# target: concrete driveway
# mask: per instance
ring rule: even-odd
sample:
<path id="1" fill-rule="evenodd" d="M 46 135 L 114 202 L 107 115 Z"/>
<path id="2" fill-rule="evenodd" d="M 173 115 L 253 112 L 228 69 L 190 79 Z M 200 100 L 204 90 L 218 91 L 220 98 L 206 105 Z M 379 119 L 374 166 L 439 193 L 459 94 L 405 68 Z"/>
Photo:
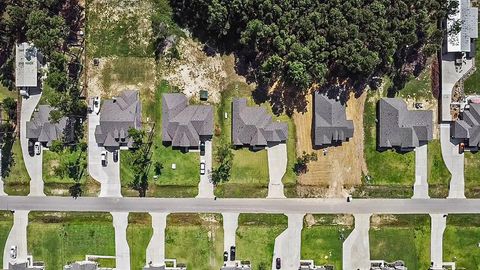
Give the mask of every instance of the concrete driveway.
<path id="1" fill-rule="evenodd" d="M 4 251 L 3 256 L 3 269 L 8 269 L 9 262 L 25 262 L 27 259 L 27 233 L 28 217 L 29 211 L 15 211 L 14 216 L 14 222 L 7 239 L 5 243 Z M 13 245 L 17 247 L 17 258 L 13 260 L 10 256 L 10 249 Z"/>
<path id="2" fill-rule="evenodd" d="M 355 228 L 344 242 L 343 245 L 343 269 L 349 269 L 370 270 L 370 259 L 369 236 L 370 218 L 371 214 L 354 214 L 355 222 Z"/>
<path id="3" fill-rule="evenodd" d="M 288 225 L 287 229 L 280 234 L 275 240 L 274 252 L 273 256 L 272 265 L 272 270 L 276 270 L 276 258 L 281 258 L 281 269 L 289 270 L 298 269 L 300 265 L 301 241 L 301 233 L 303 226 L 303 222 L 304 214 L 286 214 L 288 218 Z"/>
<path id="4" fill-rule="evenodd" d="M 415 148 L 415 176 L 414 191 L 413 198 L 418 198 L 425 199 L 429 198 L 428 174 L 428 145 L 426 144 L 419 147 Z"/>
<path id="5" fill-rule="evenodd" d="M 107 166 L 102 166 L 101 161 L 101 152 L 107 150 L 103 147 L 99 147 L 95 139 L 95 129 L 100 120 L 100 115 L 93 113 L 88 113 L 88 130 L 89 134 L 88 139 L 88 171 L 90 175 L 94 180 L 98 181 L 101 185 L 100 197 L 121 197 L 120 166 L 120 150 L 119 153 L 119 158 L 117 162 L 113 162 L 113 152 L 108 151 L 107 157 L 108 159 Z"/>
<path id="6" fill-rule="evenodd" d="M 443 261 L 443 234 L 446 227 L 446 219 L 447 215 L 443 214 L 430 214 L 431 218 L 431 255 L 432 269 L 442 269 Z"/>
<path id="7" fill-rule="evenodd" d="M 127 241 L 127 237 L 126 233 L 128 225 L 128 218 L 129 212 L 111 212 L 113 219 L 113 224 L 115 232 L 115 255 L 116 265 L 115 269 L 120 270 L 130 270 L 130 251 L 129 246 Z"/>
<path id="8" fill-rule="evenodd" d="M 288 161 L 287 152 L 287 147 L 285 143 L 281 143 L 283 144 L 269 145 L 267 148 L 268 157 L 269 179 L 269 183 L 268 194 L 267 198 L 285 198 L 282 180 L 287 168 L 287 159 Z"/>
<path id="9" fill-rule="evenodd" d="M 465 184 L 464 173 L 464 154 L 459 152 L 459 142 L 452 140 L 450 136 L 450 124 L 446 123 L 440 125 L 440 136 L 442 156 L 445 164 L 451 175 L 450 185 L 448 198 L 465 198 L 464 191 Z"/>
<path id="10" fill-rule="evenodd" d="M 228 251 L 228 257 L 229 261 L 232 261 L 232 258 L 230 256 L 230 249 L 232 246 L 236 246 L 236 233 L 238 226 L 238 221 L 239 213 L 222 213 L 223 220 L 224 236 L 224 251 Z"/>
<path id="11" fill-rule="evenodd" d="M 30 191 L 29 196 L 45 196 L 44 191 L 44 183 L 42 178 L 43 172 L 42 167 L 43 153 L 43 149 L 39 155 L 30 156 L 28 152 L 28 140 L 26 137 L 26 122 L 30 120 L 35 109 L 40 100 L 41 96 L 41 91 L 37 91 L 31 90 L 29 98 L 22 98 L 21 112 L 20 131 L 20 140 L 24 162 L 25 166 L 30 177 Z"/>
<path id="12" fill-rule="evenodd" d="M 204 156 L 200 156 L 200 161 L 203 160 L 205 161 L 205 169 L 206 173 L 204 175 L 200 175 L 200 180 L 198 188 L 198 193 L 197 198 L 214 198 L 214 189 L 213 184 L 210 179 L 211 175 L 212 167 L 212 159 L 213 153 L 212 146 L 212 142 L 212 140 L 205 141 L 205 154 Z"/>
<path id="13" fill-rule="evenodd" d="M 147 247 L 146 254 L 146 266 L 156 267 L 160 267 L 165 265 L 165 236 L 166 220 L 169 213 L 150 213 L 152 220 L 153 235 Z"/>

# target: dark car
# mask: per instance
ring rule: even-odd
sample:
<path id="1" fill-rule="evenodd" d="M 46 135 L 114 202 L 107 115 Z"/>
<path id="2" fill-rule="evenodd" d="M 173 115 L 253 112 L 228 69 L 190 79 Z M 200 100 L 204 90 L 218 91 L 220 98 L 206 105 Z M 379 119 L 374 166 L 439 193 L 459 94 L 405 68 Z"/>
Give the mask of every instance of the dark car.
<path id="1" fill-rule="evenodd" d="M 33 141 L 29 140 L 28 143 L 28 152 L 30 156 L 34 156 L 35 155 L 34 146 L 35 145 Z"/>
<path id="2" fill-rule="evenodd" d="M 235 246 L 231 246 L 230 251 L 230 260 L 233 261 L 235 260 L 236 247 Z"/>
<path id="3" fill-rule="evenodd" d="M 228 253 L 226 250 L 223 255 L 223 261 L 228 261 Z"/>
<path id="4" fill-rule="evenodd" d="M 276 258 L 276 269 L 281 269 L 281 259 L 280 258 Z"/>
<path id="5" fill-rule="evenodd" d="M 117 152 L 120 150 L 115 150 L 113 153 L 113 160 L 114 162 L 118 162 L 118 157 L 119 153 Z"/>
<path id="6" fill-rule="evenodd" d="M 200 155 L 203 156 L 205 155 L 205 142 L 202 141 L 200 144 Z"/>

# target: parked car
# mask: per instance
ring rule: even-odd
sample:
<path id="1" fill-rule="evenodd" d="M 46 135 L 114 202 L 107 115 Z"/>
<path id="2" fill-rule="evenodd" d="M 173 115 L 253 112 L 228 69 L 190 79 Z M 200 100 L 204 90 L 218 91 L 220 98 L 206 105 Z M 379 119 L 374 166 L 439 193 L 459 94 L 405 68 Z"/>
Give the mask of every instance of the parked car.
<path id="1" fill-rule="evenodd" d="M 203 156 L 205 155 L 205 143 L 203 140 L 200 144 L 200 155 Z"/>
<path id="2" fill-rule="evenodd" d="M 11 246 L 10 251 L 10 255 L 11 259 L 16 259 L 17 257 L 17 246 Z"/>
<path id="3" fill-rule="evenodd" d="M 281 259 L 280 258 L 276 258 L 276 269 L 281 269 Z"/>
<path id="4" fill-rule="evenodd" d="M 101 102 L 100 97 L 94 97 L 93 100 L 93 112 L 94 110 L 95 114 L 99 114 L 100 110 L 100 104 Z"/>
<path id="5" fill-rule="evenodd" d="M 463 142 L 459 144 L 459 154 L 462 154 L 464 151 L 465 145 Z"/>
<path id="6" fill-rule="evenodd" d="M 30 140 L 28 142 L 28 152 L 30 156 L 34 156 L 35 155 L 34 146 L 34 142 Z"/>
<path id="7" fill-rule="evenodd" d="M 228 261 L 228 253 L 226 250 L 223 255 L 223 261 Z"/>
<path id="8" fill-rule="evenodd" d="M 351 202 L 353 198 L 352 195 L 348 195 L 347 198 L 347 202 Z"/>
<path id="9" fill-rule="evenodd" d="M 200 167 L 200 174 L 203 175 L 205 174 L 205 161 L 203 160 L 201 160 Z"/>
<path id="10" fill-rule="evenodd" d="M 230 249 L 230 260 L 233 261 L 235 260 L 236 251 L 236 247 L 235 246 L 231 246 Z"/>
<path id="11" fill-rule="evenodd" d="M 101 160 L 102 166 L 105 166 L 103 167 L 107 166 L 108 160 L 107 162 L 108 155 L 107 157 L 107 153 L 106 151 L 102 151 L 101 156 Z"/>
<path id="12" fill-rule="evenodd" d="M 120 150 L 115 150 L 113 153 L 113 160 L 114 162 L 118 162 L 119 152 L 118 151 Z"/>
<path id="13" fill-rule="evenodd" d="M 40 142 L 35 142 L 34 147 L 35 153 L 36 155 L 40 155 L 41 151 L 41 146 Z"/>
<path id="14" fill-rule="evenodd" d="M 27 98 L 30 96 L 29 91 L 24 89 L 23 89 L 19 91 L 21 96 Z"/>

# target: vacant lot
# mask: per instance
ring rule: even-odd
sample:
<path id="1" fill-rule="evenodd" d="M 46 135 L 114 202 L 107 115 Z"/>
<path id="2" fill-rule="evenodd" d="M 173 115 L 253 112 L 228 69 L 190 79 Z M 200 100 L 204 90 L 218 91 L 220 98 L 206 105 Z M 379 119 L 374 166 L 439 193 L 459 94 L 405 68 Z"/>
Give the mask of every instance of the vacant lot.
<path id="1" fill-rule="evenodd" d="M 110 214 L 92 214 L 84 213 L 80 214 L 48 213 L 46 215 L 38 213 L 30 213 L 30 222 L 27 228 L 28 252 L 33 255 L 34 259 L 44 261 L 47 269 L 63 269 L 63 265 L 69 262 L 80 260 L 84 260 L 86 254 L 103 255 L 115 255 L 114 231 Z M 105 267 L 115 267 L 114 260 L 105 260 L 100 263 Z"/>
<path id="2" fill-rule="evenodd" d="M 480 269 L 480 249 L 477 244 L 480 243 L 480 215 L 449 215 L 447 219 L 447 227 L 444 233 L 443 242 L 443 248 L 444 246 L 443 255 L 444 261 L 451 262 L 451 261 L 456 262 L 457 269 Z"/>
<path id="3" fill-rule="evenodd" d="M 370 230 L 370 258 L 373 260 L 384 260 L 391 262 L 398 260 L 403 260 L 409 269 L 428 269 L 430 262 L 430 229 L 429 216 L 398 216 L 373 216 L 372 219 L 373 226 Z"/>
<path id="4" fill-rule="evenodd" d="M 146 262 L 146 250 L 153 234 L 153 230 L 151 224 L 151 215 L 144 213 L 129 213 L 129 225 L 127 229 L 127 238 L 130 249 L 130 253 L 131 269 L 133 270 L 137 269 L 141 269 L 145 266 Z"/>
<path id="5" fill-rule="evenodd" d="M 180 263 L 185 263 L 189 269 L 209 270 L 214 269 L 219 269 L 223 264 L 223 230 L 220 215 L 205 215 L 189 214 L 187 215 L 173 214 L 168 216 L 167 221 L 165 254 L 166 258 L 175 259 Z"/>

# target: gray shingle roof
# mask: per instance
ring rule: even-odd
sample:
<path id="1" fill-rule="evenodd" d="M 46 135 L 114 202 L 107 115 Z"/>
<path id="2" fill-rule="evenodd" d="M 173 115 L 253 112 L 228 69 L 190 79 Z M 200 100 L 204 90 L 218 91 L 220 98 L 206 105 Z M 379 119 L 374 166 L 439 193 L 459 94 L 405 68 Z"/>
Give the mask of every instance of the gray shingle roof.
<path id="1" fill-rule="evenodd" d="M 316 146 L 329 145 L 333 142 L 342 142 L 347 140 L 353 136 L 354 128 L 352 120 L 347 120 L 345 106 L 335 99 L 329 99 L 326 95 L 315 92 L 314 97 L 314 124 L 315 134 L 314 141 Z"/>
<path id="2" fill-rule="evenodd" d="M 285 142 L 288 137 L 288 127 L 287 123 L 281 122 L 273 122 L 271 115 L 268 114 L 265 108 L 258 106 L 248 107 L 246 103 L 248 101 L 244 98 L 235 98 L 232 103 L 232 143 L 237 146 L 247 146 L 262 147 L 267 146 L 268 143 L 276 143 Z"/>
<path id="3" fill-rule="evenodd" d="M 163 94 L 162 99 L 162 141 L 171 143 L 175 147 L 179 147 L 194 148 L 199 147 L 200 140 L 204 137 L 209 137 L 213 136 L 213 106 L 195 105 L 188 105 L 188 101 L 185 95 L 178 93 L 174 93 L 172 94 Z"/>
<path id="4" fill-rule="evenodd" d="M 128 131 L 130 128 L 141 129 L 141 104 L 138 91 L 134 90 L 124 90 L 116 99 L 105 100 L 102 105 L 100 113 L 100 123 L 95 130 L 95 137 L 98 144 L 107 147 L 115 147 L 126 146 L 131 147 L 133 142 L 128 137 Z"/>
<path id="5" fill-rule="evenodd" d="M 469 147 L 480 147 L 480 104 L 470 104 L 469 109 L 465 109 L 461 115 L 461 119 L 456 121 L 452 123 L 451 134 L 453 138 L 466 140 Z"/>
<path id="6" fill-rule="evenodd" d="M 15 79 L 16 87 L 37 87 L 38 81 L 37 82 L 38 67 L 39 63 L 37 58 L 38 54 L 37 49 L 28 43 L 24 42 L 16 45 L 16 58 Z"/>
<path id="7" fill-rule="evenodd" d="M 472 50 L 471 45 L 472 44 L 471 39 L 478 38 L 478 8 L 471 6 L 471 0 L 450 0 L 458 2 L 458 8 L 456 13 L 450 16 L 447 21 L 447 28 L 448 32 L 447 39 L 447 52 L 469 52 Z M 457 23 L 460 23 L 460 31 L 451 31 Z"/>
<path id="8" fill-rule="evenodd" d="M 384 98 L 379 101 L 379 134 L 378 142 L 380 148 L 388 148 L 395 147 L 407 149 L 417 147 L 433 139 L 433 132 L 432 123 L 433 115 L 432 111 L 409 111 L 406 104 L 403 100 L 396 98 Z"/>
<path id="9" fill-rule="evenodd" d="M 97 263 L 92 261 L 80 261 L 71 264 L 64 267 L 64 270 L 95 270 L 99 269 Z"/>
<path id="10" fill-rule="evenodd" d="M 73 140 L 73 129 L 71 126 L 74 122 L 66 117 L 61 118 L 58 123 L 51 123 L 49 119 L 50 119 L 50 112 L 54 109 L 48 105 L 39 105 L 37 111 L 33 115 L 32 120 L 26 122 L 26 137 L 32 140 L 36 140 L 47 145 L 47 146 L 51 146 L 52 141 L 57 140 L 63 139 L 64 141 L 69 142 Z"/>
<path id="11" fill-rule="evenodd" d="M 30 267 L 28 266 L 28 262 L 16 262 L 14 263 L 9 263 L 9 267 L 8 270 L 42 270 L 45 268 L 40 266 Z"/>
<path id="12" fill-rule="evenodd" d="M 219 270 L 250 270 L 251 268 L 252 267 L 246 266 L 224 266 Z"/>

